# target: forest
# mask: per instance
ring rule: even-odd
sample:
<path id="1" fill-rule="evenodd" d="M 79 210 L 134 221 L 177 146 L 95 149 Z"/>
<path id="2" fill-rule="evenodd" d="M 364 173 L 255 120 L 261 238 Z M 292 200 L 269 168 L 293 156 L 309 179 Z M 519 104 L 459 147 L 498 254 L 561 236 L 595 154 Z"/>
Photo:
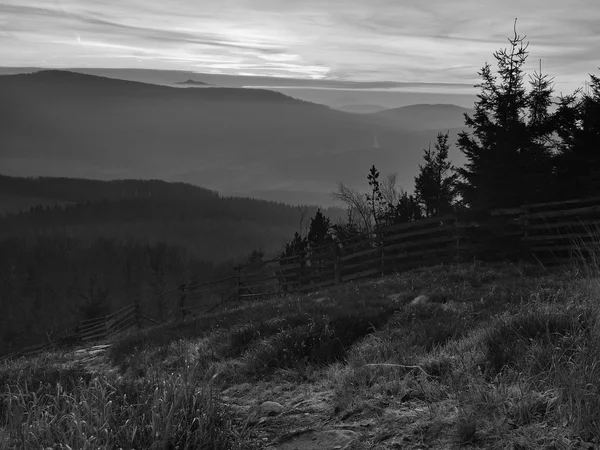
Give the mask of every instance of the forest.
<path id="1" fill-rule="evenodd" d="M 157 180 L 129 180 L 107 181 L 48 177 L 32 178 L 0 176 L 0 190 L 5 200 L 0 222 L 0 352 L 46 339 L 46 333 L 65 334 L 82 319 L 100 316 L 140 300 L 155 296 L 181 283 L 229 274 L 235 265 L 246 262 L 252 255 L 274 253 L 282 247 L 286 237 L 298 227 L 300 212 L 313 215 L 317 207 L 296 207 L 278 203 L 245 198 L 223 197 L 214 192 L 184 183 L 169 183 Z M 169 298 L 160 296 L 144 308 L 144 314 L 158 321 L 167 320 Z M 21 209 L 28 200 L 33 204 L 27 209 Z M 342 212 L 331 208 L 332 216 Z"/>

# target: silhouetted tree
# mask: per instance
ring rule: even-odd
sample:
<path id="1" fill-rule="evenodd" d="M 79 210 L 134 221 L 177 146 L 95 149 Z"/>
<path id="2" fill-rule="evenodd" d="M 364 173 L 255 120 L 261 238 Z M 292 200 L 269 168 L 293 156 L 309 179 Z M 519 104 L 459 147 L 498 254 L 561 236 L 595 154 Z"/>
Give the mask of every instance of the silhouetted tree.
<path id="1" fill-rule="evenodd" d="M 374 221 L 375 229 L 379 227 L 385 213 L 385 208 L 383 194 L 380 187 L 379 179 L 379 172 L 373 164 L 367 177 L 369 186 L 371 187 L 371 194 L 364 194 L 369 205 L 372 217 Z"/>
<path id="2" fill-rule="evenodd" d="M 422 219 L 423 217 L 421 208 L 415 196 L 404 192 L 395 206 L 391 211 L 392 213 L 393 223 L 407 223 Z"/>
<path id="3" fill-rule="evenodd" d="M 458 177 L 452 164 L 448 159 L 449 144 L 448 141 L 449 134 L 438 133 L 436 143 L 433 151 L 431 148 L 424 150 L 424 155 L 425 165 L 419 165 L 420 172 L 415 178 L 415 198 L 424 211 L 426 217 L 430 217 L 451 212 L 456 198 L 456 182 Z"/>
<path id="4" fill-rule="evenodd" d="M 345 220 L 341 220 L 337 223 L 332 226 L 332 232 L 336 241 L 338 242 L 345 241 L 358 236 L 364 233 L 364 229 L 362 229 L 356 220 L 352 205 L 347 208 L 347 215 Z"/>
<path id="5" fill-rule="evenodd" d="M 332 227 L 330 219 L 324 215 L 320 209 L 318 209 L 313 218 L 311 218 L 309 230 L 307 236 L 308 245 L 313 248 L 333 241 L 332 231 Z"/>
<path id="6" fill-rule="evenodd" d="M 557 133 L 561 140 L 558 146 L 558 154 L 556 158 L 556 186 L 558 190 L 558 196 L 564 199 L 582 197 L 600 196 L 600 78 L 590 73 L 591 80 L 585 91 L 579 89 L 573 94 L 561 97 L 555 116 L 557 124 Z"/>
<path id="7" fill-rule="evenodd" d="M 494 75 L 488 62 L 479 73 L 483 81 L 475 86 L 481 88 L 473 117 L 465 114 L 465 123 L 473 132 L 460 132 L 457 145 L 467 158 L 466 166 L 458 169 L 460 177 L 459 189 L 465 203 L 476 209 L 516 206 L 533 201 L 542 200 L 544 195 L 549 195 L 548 191 L 539 186 L 540 181 L 551 174 L 551 163 L 546 147 L 542 144 L 551 131 L 545 116 L 551 91 L 550 80 L 540 74 L 532 80 L 532 93 L 528 94 L 525 87 L 523 67 L 528 55 L 525 38 L 518 35 L 515 28 L 514 37 L 509 38 L 510 50 L 504 49 L 494 53 L 498 68 L 498 76 Z M 538 185 L 532 189 L 531 179 Z"/>

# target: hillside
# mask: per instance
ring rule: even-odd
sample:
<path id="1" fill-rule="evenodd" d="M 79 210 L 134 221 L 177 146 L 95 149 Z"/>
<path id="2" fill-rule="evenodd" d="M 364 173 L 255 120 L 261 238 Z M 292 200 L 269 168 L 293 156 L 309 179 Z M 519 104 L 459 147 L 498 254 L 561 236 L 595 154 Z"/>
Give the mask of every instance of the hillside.
<path id="1" fill-rule="evenodd" d="M 387 109 L 379 105 L 361 104 L 347 104 L 349 105 L 344 105 L 333 107 L 335 109 L 346 112 L 360 114 L 370 114 L 380 112 Z"/>
<path id="2" fill-rule="evenodd" d="M 45 332 L 66 320 L 72 325 L 99 308 L 115 310 L 131 303 L 133 299 L 155 295 L 166 286 L 194 279 L 204 279 L 217 274 L 229 274 L 234 264 L 245 262 L 253 252 L 262 252 L 268 257 L 278 254 L 300 226 L 300 211 L 291 205 L 246 198 L 222 197 L 212 191 L 183 183 L 169 183 L 158 180 L 122 180 L 108 181 L 62 178 L 19 178 L 0 175 L 0 335 L 0 355 L 16 338 L 26 345 L 42 340 Z M 163 314 L 161 299 L 146 314 L 157 321 Z M 317 207 L 310 206 L 306 209 L 305 224 L 315 214 Z M 325 210 L 335 220 L 343 215 L 342 210 Z"/>
<path id="3" fill-rule="evenodd" d="M 199 87 L 203 87 L 212 86 L 211 84 L 191 79 L 181 82 L 177 82 L 173 84 L 177 85 L 190 86 Z"/>
<path id="4" fill-rule="evenodd" d="M 433 105 L 425 104 L 417 104 L 398 108 L 388 109 L 372 114 L 377 118 L 384 121 L 406 130 L 420 131 L 429 130 L 443 130 L 464 127 L 464 113 L 472 115 L 474 110 L 450 104 L 437 104 Z"/>
<path id="5" fill-rule="evenodd" d="M 1 365 L 0 447 L 13 448 L 34 443 L 46 446 L 59 442 L 74 448 L 93 443 L 95 448 L 188 448 L 306 450 L 428 449 L 467 448 L 490 449 L 523 448 L 595 448 L 600 438 L 597 425 L 598 404 L 598 332 L 597 285 L 571 271 L 546 271 L 542 266 L 468 264 L 420 269 L 380 279 L 342 285 L 315 293 L 227 306 L 181 325 L 171 324 L 115 338 L 110 348 L 101 346 L 85 351 L 61 351 Z M 75 416 L 86 426 L 75 427 L 69 418 Z"/>
<path id="6" fill-rule="evenodd" d="M 299 226 L 300 214 L 298 208 L 282 203 L 238 197 L 223 197 L 212 191 L 182 182 L 170 183 L 159 180 L 122 180 L 106 181 L 85 179 L 44 177 L 25 178 L 0 175 L 0 191 L 3 197 L 11 202 L 3 207 L 8 216 L 0 219 L 0 237 L 8 238 L 43 233 L 64 233 L 87 240 L 101 237 L 149 242 L 163 242 L 185 248 L 205 261 L 221 262 L 245 256 L 255 249 L 261 249 L 270 254 L 280 251 L 284 241 L 290 238 Z M 342 209 L 326 209 L 325 213 L 335 222 L 344 215 Z M 306 220 L 316 212 L 317 206 L 306 206 Z"/>
<path id="7" fill-rule="evenodd" d="M 435 138 L 436 131 L 413 131 L 401 129 L 395 121 L 373 115 L 350 114 L 267 90 L 232 88 L 181 89 L 61 71 L 43 71 L 31 74 L 0 76 L 0 116 L 5 132 L 0 135 L 0 164 L 5 174 L 24 176 L 34 175 L 108 179 L 129 178 L 154 178 L 172 181 L 183 181 L 214 190 L 226 195 L 258 195 L 266 191 L 267 197 L 283 201 L 288 191 L 301 203 L 316 201 L 325 206 L 333 205 L 330 195 L 338 181 L 356 185 L 364 185 L 364 174 L 359 179 L 346 174 L 357 167 L 347 153 L 362 154 L 369 160 L 375 150 L 384 150 L 395 157 L 378 158 L 384 167 L 401 173 L 399 183 L 409 190 L 424 147 Z M 339 178 L 315 174 L 314 166 L 298 168 L 291 175 L 280 168 L 292 166 L 299 159 L 326 158 L 328 166 L 318 168 L 320 173 L 336 170 L 341 174 Z M 366 174 L 369 164 L 360 170 Z"/>

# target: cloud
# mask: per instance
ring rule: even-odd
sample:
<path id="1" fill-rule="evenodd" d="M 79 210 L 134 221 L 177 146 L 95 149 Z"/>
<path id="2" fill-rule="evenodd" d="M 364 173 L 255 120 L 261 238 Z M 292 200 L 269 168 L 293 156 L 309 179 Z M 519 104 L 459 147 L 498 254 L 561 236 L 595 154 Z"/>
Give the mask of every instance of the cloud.
<path id="1" fill-rule="evenodd" d="M 518 15 L 518 31 L 527 35 L 531 42 L 528 70 L 537 68 L 540 60 L 562 88 L 576 88 L 600 63 L 597 50 L 600 46 L 600 9 L 594 0 L 464 0 L 458 1 L 438 0 L 327 0 L 224 0 L 208 2 L 189 0 L 11 0 L 0 6 L 0 59 L 4 65 L 23 66 L 83 67 L 87 66 L 124 67 L 129 59 L 134 66 L 231 74 L 248 74 L 322 81 L 321 87 L 329 80 L 379 83 L 389 80 L 410 83 L 396 86 L 382 83 L 390 89 L 470 89 L 478 79 L 477 72 L 486 61 L 493 63 L 493 52 L 509 44 L 506 39 L 512 34 L 514 17 Z"/>

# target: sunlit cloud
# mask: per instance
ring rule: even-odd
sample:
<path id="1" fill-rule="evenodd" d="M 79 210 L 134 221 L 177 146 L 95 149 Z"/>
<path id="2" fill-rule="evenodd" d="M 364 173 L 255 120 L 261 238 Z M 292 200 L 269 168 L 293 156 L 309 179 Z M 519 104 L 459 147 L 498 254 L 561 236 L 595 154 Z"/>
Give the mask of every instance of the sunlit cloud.
<path id="1" fill-rule="evenodd" d="M 149 68 L 267 77 L 296 78 L 302 80 L 373 82 L 392 81 L 426 83 L 420 86 L 396 86 L 395 89 L 431 90 L 448 89 L 469 90 L 478 79 L 477 72 L 486 61 L 493 63 L 493 52 L 508 45 L 507 37 L 511 35 L 514 18 L 518 16 L 518 31 L 531 41 L 527 71 L 537 69 L 541 58 L 543 69 L 555 77 L 557 86 L 565 90 L 577 87 L 600 65 L 600 8 L 595 0 L 463 0 L 459 2 L 444 0 L 327 0 L 225 0 L 201 3 L 194 0 L 11 0 L 0 5 L 0 62 L 5 66 L 82 67 L 127 67 L 128 63 Z"/>

